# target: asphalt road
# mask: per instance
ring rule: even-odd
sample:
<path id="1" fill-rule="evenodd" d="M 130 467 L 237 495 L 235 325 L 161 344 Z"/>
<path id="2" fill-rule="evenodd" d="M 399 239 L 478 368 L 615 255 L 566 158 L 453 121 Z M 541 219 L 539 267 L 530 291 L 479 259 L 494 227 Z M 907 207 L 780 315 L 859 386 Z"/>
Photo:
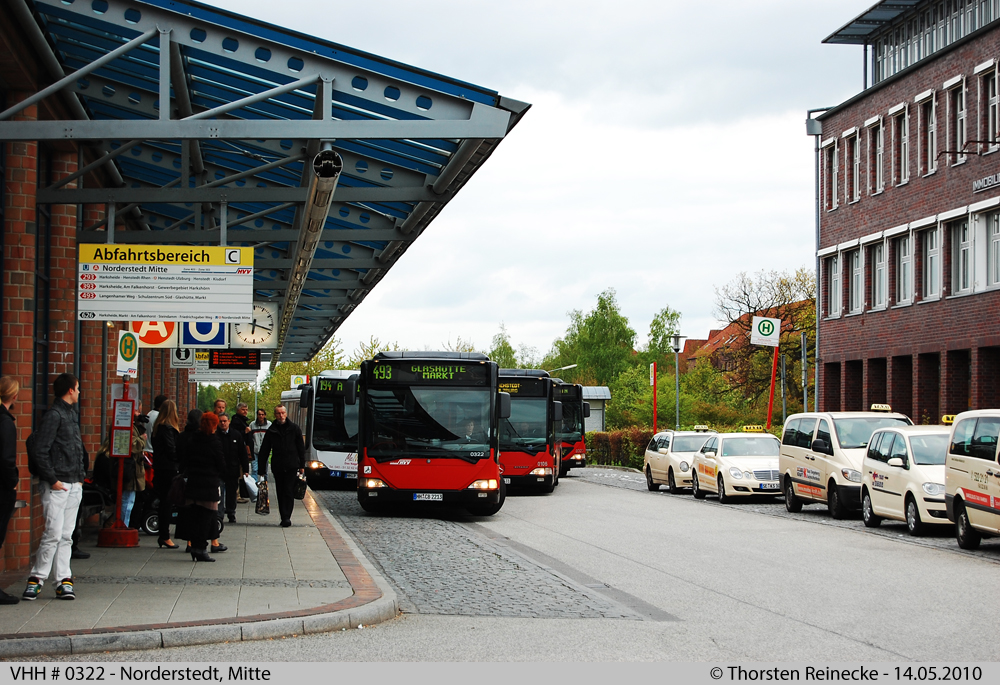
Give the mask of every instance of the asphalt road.
<path id="1" fill-rule="evenodd" d="M 1000 657 L 993 600 L 1000 544 L 987 542 L 975 555 L 956 552 L 953 540 L 943 535 L 918 542 L 887 529 L 872 533 L 857 520 L 831 525 L 820 507 L 795 516 L 784 514 L 783 505 L 763 502 L 728 505 L 647 491 L 639 474 L 591 469 L 572 472 L 551 496 L 510 496 L 499 515 L 477 519 L 447 508 L 377 518 L 360 512 L 351 493 L 321 492 L 323 500 L 397 589 L 404 614 L 396 620 L 359 630 L 281 640 L 74 657 L 69 660 L 158 661 L 631 661 L 654 660 L 734 662 L 995 661 Z"/>

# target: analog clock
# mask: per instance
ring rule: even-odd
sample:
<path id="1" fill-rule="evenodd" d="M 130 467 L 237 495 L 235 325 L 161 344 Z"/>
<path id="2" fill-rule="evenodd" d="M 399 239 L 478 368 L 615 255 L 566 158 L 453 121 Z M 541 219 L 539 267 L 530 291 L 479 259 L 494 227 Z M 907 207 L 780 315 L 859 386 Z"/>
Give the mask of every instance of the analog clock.
<path id="1" fill-rule="evenodd" d="M 277 303 L 261 302 L 255 302 L 253 306 L 253 322 L 233 324 L 233 335 L 231 339 L 231 346 L 242 348 L 275 348 L 277 341 L 277 313 L 278 307 Z"/>

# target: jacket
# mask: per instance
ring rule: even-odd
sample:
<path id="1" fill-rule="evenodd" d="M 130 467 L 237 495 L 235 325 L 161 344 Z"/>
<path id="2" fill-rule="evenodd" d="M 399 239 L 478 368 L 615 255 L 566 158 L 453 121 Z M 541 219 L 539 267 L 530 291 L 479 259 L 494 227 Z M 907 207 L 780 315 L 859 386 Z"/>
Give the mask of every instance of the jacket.
<path id="1" fill-rule="evenodd" d="M 60 398 L 54 401 L 51 408 L 43 416 L 38 432 L 35 449 L 37 466 L 40 480 L 53 485 L 57 482 L 71 483 L 84 482 L 89 465 L 89 458 L 83 443 L 78 420 L 79 416 L 78 405 L 71 405 Z"/>
<path id="2" fill-rule="evenodd" d="M 273 422 L 265 434 L 258 455 L 258 475 L 263 478 L 267 473 L 268 456 L 271 456 L 272 471 L 289 471 L 305 469 L 305 447 L 302 433 L 300 428 L 288 419 L 283 424 Z"/>
<path id="3" fill-rule="evenodd" d="M 17 465 L 17 456 L 16 449 L 17 437 L 14 417 L 5 406 L 0 405 L 0 489 L 7 490 L 16 489 L 19 481 L 19 471 Z"/>
<path id="4" fill-rule="evenodd" d="M 192 426 L 188 425 L 178 434 L 176 445 L 176 455 L 179 472 L 184 473 L 192 453 L 194 437 L 198 435 L 200 431 L 197 426 Z"/>
<path id="5" fill-rule="evenodd" d="M 199 431 L 192 436 L 190 444 L 190 449 L 185 471 L 187 478 L 185 489 L 185 497 L 196 502 L 218 502 L 220 497 L 220 487 L 225 469 L 225 463 L 222 443 L 215 434 L 207 435 Z"/>
<path id="6" fill-rule="evenodd" d="M 228 483 L 239 479 L 243 473 L 249 471 L 245 442 L 242 434 L 231 426 L 229 431 L 223 432 L 220 427 L 215 433 L 222 442 L 226 467 L 224 477 Z"/>
<path id="7" fill-rule="evenodd" d="M 263 425 L 258 424 L 256 420 L 250 424 L 252 441 L 251 448 L 255 459 L 259 453 L 262 442 L 267 430 L 269 429 L 272 424 L 270 421 L 266 421 Z"/>
<path id="8" fill-rule="evenodd" d="M 162 423 L 151 439 L 153 450 L 153 462 L 154 474 L 159 471 L 176 473 L 179 469 L 178 456 L 179 431 L 167 423 Z"/>

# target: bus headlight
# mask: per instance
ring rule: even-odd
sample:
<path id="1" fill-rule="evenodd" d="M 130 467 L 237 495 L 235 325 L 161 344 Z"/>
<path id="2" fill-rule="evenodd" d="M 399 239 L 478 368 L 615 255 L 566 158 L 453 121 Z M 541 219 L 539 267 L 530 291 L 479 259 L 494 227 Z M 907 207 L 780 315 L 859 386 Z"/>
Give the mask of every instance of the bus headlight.
<path id="1" fill-rule="evenodd" d="M 552 468 L 545 467 L 545 468 L 540 467 L 533 470 L 528 475 L 541 476 L 550 476 L 553 472 Z"/>
<path id="2" fill-rule="evenodd" d="M 940 496 L 945 494 L 945 487 L 943 484 L 928 482 L 922 484 L 922 488 L 927 495 L 932 496 Z"/>
<path id="3" fill-rule="evenodd" d="M 374 489 L 387 487 L 385 483 L 380 479 L 365 479 L 364 482 L 364 487 L 370 489 Z"/>
<path id="4" fill-rule="evenodd" d="M 480 479 L 473 482 L 467 489 L 482 490 L 494 490 L 498 488 L 498 481 L 495 479 Z"/>
<path id="5" fill-rule="evenodd" d="M 309 469 L 323 469 L 327 468 L 323 462 L 319 461 L 311 461 L 306 463 L 306 467 Z"/>
<path id="6" fill-rule="evenodd" d="M 685 461 L 681 461 L 679 466 L 681 471 L 686 473 L 690 469 L 690 465 Z"/>
<path id="7" fill-rule="evenodd" d="M 842 474 L 848 481 L 855 482 L 862 482 L 862 474 L 858 471 L 852 469 L 848 469 L 844 468 L 846 469 L 842 469 Z"/>

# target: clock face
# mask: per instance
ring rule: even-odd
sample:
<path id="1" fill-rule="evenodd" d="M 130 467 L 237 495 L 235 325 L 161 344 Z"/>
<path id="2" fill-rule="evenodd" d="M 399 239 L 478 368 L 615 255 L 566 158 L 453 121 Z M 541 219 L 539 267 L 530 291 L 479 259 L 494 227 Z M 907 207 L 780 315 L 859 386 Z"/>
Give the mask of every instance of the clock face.
<path id="1" fill-rule="evenodd" d="M 233 329 L 234 334 L 233 347 L 244 347 L 265 348 L 274 347 L 277 340 L 277 303 L 254 303 L 253 308 L 253 321 L 249 323 L 234 324 Z"/>

